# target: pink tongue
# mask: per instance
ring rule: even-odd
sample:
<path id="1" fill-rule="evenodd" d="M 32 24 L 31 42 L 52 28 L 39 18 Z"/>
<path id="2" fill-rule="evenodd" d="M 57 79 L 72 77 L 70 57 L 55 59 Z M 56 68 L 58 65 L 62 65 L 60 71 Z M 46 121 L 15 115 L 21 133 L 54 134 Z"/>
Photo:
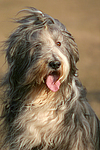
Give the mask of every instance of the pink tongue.
<path id="1" fill-rule="evenodd" d="M 49 89 L 54 92 L 58 91 L 60 86 L 60 81 L 58 80 L 58 76 L 56 75 L 48 75 L 47 80 L 46 78 L 46 83 Z"/>

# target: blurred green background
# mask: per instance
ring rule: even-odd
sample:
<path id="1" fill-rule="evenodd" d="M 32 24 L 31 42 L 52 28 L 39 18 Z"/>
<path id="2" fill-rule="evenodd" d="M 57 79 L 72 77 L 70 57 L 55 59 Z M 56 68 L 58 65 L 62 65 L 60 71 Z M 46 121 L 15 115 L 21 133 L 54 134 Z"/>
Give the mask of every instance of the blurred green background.
<path id="1" fill-rule="evenodd" d="M 6 40 L 7 38 L 17 25 L 12 22 L 12 20 L 16 15 L 18 11 L 28 6 L 34 7 L 48 14 L 54 18 L 56 18 L 62 22 L 66 27 L 69 32 L 71 32 L 75 39 L 79 49 L 80 59 L 80 60 L 77 65 L 77 66 L 79 70 L 79 77 L 84 86 L 86 87 L 87 91 L 87 97 L 89 100 L 89 102 L 97 115 L 100 119 L 100 0 L 48 0 L 0 0 L 0 46 L 2 45 L 2 41 Z M 5 56 L 1 50 L 0 53 L 0 75 L 3 75 L 7 68 L 5 62 Z"/>

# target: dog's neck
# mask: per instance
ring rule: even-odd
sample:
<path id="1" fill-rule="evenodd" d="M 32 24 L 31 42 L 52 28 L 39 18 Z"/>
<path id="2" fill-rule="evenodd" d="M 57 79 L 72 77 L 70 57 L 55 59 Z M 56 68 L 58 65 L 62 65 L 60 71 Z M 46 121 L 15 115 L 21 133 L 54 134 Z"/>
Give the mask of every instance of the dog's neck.
<path id="1" fill-rule="evenodd" d="M 69 106 L 69 103 L 71 103 L 71 107 L 77 98 L 78 100 L 79 95 L 79 91 L 77 87 L 75 82 L 75 78 L 74 77 L 72 81 L 69 85 L 67 82 L 68 81 L 66 81 L 61 84 L 61 89 L 60 87 L 59 91 L 55 92 L 50 91 L 44 83 L 43 83 L 32 88 L 32 90 L 29 96 L 25 102 L 25 105 L 29 107 L 30 107 L 34 106 L 33 107 L 39 108 L 41 107 L 50 109 L 59 110 L 59 108 L 63 107 L 65 104 Z M 69 107 L 68 109 L 70 109 Z"/>

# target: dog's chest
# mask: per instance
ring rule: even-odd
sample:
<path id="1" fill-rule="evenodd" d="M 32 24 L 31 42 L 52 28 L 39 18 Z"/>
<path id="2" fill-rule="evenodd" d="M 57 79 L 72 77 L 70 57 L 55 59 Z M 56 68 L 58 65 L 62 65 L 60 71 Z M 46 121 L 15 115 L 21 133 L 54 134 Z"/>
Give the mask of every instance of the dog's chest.
<path id="1" fill-rule="evenodd" d="M 65 108 L 67 107 L 63 106 L 59 108 L 58 109 L 58 110 L 53 109 L 55 108 L 48 109 L 48 107 L 46 108 L 40 108 L 42 109 L 38 108 L 40 109 L 37 108 L 26 113 L 28 118 L 29 118 L 27 123 L 27 120 L 26 122 L 28 127 L 29 125 L 30 131 L 32 134 L 32 130 L 36 129 L 38 130 L 39 128 L 40 132 L 45 132 L 47 130 L 53 130 L 53 129 L 57 127 L 55 126 L 61 126 L 62 122 L 63 124 L 65 111 L 66 110 Z"/>
<path id="2" fill-rule="evenodd" d="M 34 141 L 34 145 L 36 145 L 40 144 L 42 140 L 49 141 L 51 139 L 57 138 L 55 137 L 57 136 L 59 131 L 63 132 L 62 131 L 62 128 L 65 128 L 63 127 L 64 121 L 64 116 L 66 111 L 66 107 L 64 106 L 60 106 L 58 110 L 53 109 L 53 108 L 51 109 L 43 107 L 39 108 L 32 108 L 26 109 L 28 110 L 24 112 L 23 117 L 20 118 L 21 123 L 22 123 L 25 130 L 23 136 L 24 134 L 24 138 L 31 139 L 29 140 Z"/>

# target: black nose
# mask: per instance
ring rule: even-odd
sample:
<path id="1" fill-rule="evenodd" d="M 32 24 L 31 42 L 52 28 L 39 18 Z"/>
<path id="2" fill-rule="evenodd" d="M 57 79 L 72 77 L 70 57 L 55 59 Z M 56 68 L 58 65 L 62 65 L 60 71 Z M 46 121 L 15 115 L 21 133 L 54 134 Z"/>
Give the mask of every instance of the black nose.
<path id="1" fill-rule="evenodd" d="M 60 67 L 61 63 L 60 61 L 51 61 L 50 63 L 49 61 L 49 66 L 53 69 L 58 69 Z"/>

